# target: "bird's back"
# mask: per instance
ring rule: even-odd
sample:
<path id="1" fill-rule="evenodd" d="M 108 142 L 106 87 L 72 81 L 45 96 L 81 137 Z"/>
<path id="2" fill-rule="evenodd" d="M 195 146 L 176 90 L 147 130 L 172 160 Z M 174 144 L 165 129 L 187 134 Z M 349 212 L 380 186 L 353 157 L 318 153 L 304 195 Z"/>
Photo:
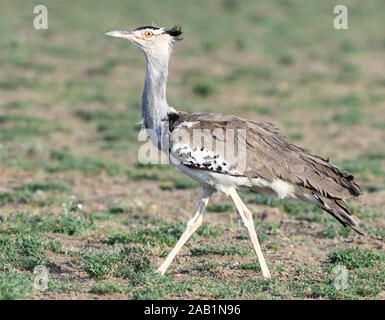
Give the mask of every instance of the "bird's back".
<path id="1" fill-rule="evenodd" d="M 239 184 L 238 188 L 246 187 L 267 193 L 272 192 L 283 198 L 294 198 L 309 202 L 318 206 L 331 214 L 344 225 L 349 225 L 358 232 L 362 233 L 355 221 L 350 217 L 351 213 L 343 199 L 355 198 L 363 193 L 351 174 L 333 165 L 327 160 L 312 154 L 307 150 L 294 144 L 287 138 L 278 134 L 278 129 L 270 123 L 258 122 L 229 115 L 205 113 L 190 113 L 178 112 L 169 115 L 170 147 L 170 153 L 191 170 L 203 170 L 217 174 L 225 175 L 232 178 L 224 180 Z"/>

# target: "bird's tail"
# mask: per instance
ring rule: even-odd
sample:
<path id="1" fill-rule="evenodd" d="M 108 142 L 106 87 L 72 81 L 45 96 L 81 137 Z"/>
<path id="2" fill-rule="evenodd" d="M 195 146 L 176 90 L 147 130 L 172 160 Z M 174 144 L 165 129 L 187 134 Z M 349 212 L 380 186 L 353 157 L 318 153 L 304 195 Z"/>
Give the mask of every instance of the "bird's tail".
<path id="1" fill-rule="evenodd" d="M 335 218 L 344 226 L 349 226 L 355 231 L 361 235 L 365 235 L 358 224 L 352 217 L 352 212 L 344 201 L 345 200 L 334 198 L 327 198 L 323 196 L 318 195 L 320 202 L 319 207 L 324 210 L 330 214 Z"/>

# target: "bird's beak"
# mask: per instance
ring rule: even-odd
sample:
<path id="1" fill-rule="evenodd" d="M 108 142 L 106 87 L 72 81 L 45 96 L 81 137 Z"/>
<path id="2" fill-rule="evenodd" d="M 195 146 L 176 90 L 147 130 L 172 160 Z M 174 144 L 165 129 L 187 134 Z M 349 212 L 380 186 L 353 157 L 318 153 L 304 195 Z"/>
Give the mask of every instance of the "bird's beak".
<path id="1" fill-rule="evenodd" d="M 118 37 L 127 39 L 131 39 L 133 34 L 132 33 L 131 31 L 127 31 L 113 30 L 114 31 L 109 31 L 105 33 L 106 35 L 114 37 Z"/>

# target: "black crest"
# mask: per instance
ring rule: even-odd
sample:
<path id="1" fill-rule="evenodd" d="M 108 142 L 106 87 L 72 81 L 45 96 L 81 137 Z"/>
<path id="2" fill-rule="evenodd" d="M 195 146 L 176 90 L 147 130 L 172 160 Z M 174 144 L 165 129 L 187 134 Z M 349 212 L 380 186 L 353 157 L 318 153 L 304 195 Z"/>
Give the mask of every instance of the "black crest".
<path id="1" fill-rule="evenodd" d="M 160 27 L 152 26 L 142 26 L 137 28 L 134 30 L 138 30 L 149 29 L 158 30 L 159 28 Z"/>
<path id="2" fill-rule="evenodd" d="M 178 113 L 168 113 L 167 117 L 168 117 L 169 124 L 169 128 L 170 132 L 172 132 L 174 128 L 175 124 L 175 123 L 180 117 Z"/>
<path id="3" fill-rule="evenodd" d="M 182 29 L 180 25 L 175 25 L 174 27 L 170 29 L 166 29 L 165 32 L 166 33 L 173 37 L 177 40 L 182 40 L 183 38 L 181 37 L 182 31 Z"/>

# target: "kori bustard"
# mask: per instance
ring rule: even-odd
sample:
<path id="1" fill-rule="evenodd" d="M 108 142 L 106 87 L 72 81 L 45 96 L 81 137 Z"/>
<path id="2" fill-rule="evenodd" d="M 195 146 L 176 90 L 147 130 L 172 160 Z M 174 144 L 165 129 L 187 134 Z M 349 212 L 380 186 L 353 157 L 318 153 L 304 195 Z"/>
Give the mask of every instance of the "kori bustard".
<path id="1" fill-rule="evenodd" d="M 146 59 L 146 73 L 141 105 L 142 123 L 152 142 L 157 148 L 167 153 L 170 160 L 175 166 L 200 184 L 200 201 L 195 214 L 188 222 L 185 230 L 176 244 L 158 269 L 159 273 L 164 274 L 180 249 L 201 224 L 204 212 L 211 196 L 214 192 L 219 191 L 231 198 L 244 224 L 248 231 L 264 277 L 269 279 L 270 273 L 260 247 L 254 225 L 252 214 L 238 195 L 237 190 L 247 189 L 284 198 L 297 199 L 317 206 L 330 214 L 345 226 L 349 226 L 357 232 L 363 234 L 358 224 L 351 216 L 351 212 L 344 200 L 350 198 L 356 198 L 363 193 L 351 174 L 331 164 L 326 160 L 292 143 L 285 137 L 278 134 L 277 129 L 271 123 L 259 122 L 234 116 L 208 113 L 189 113 L 177 111 L 166 102 L 166 85 L 168 74 L 168 65 L 173 43 L 181 39 L 181 28 L 177 26 L 169 29 L 152 26 L 143 26 L 129 31 L 109 31 L 107 35 L 129 40 L 142 50 Z M 229 155 L 226 149 L 237 149 Z M 199 131 L 199 139 L 194 139 L 194 134 Z M 226 134 L 237 130 L 237 134 Z"/>

